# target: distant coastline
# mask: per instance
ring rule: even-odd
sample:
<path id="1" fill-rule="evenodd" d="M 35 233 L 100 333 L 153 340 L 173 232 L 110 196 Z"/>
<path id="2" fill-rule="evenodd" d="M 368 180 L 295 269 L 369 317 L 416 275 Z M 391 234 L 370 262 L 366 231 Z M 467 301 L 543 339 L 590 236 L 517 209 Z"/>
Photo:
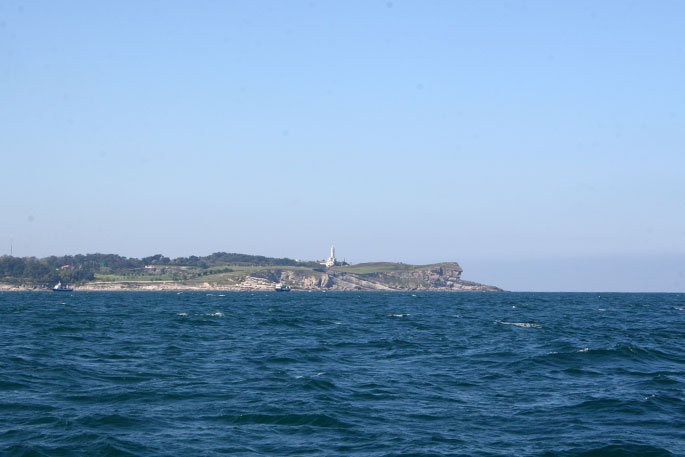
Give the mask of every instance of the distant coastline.
<path id="1" fill-rule="evenodd" d="M 392 262 L 383 262 L 352 264 L 337 260 L 331 246 L 331 254 L 327 260 L 307 261 L 219 252 L 203 257 L 194 256 L 172 259 L 159 255 L 138 259 L 109 254 L 93 254 L 42 258 L 21 258 L 6 256 L 0 257 L 0 291 L 46 291 L 58 282 L 71 284 L 75 291 L 273 291 L 277 284 L 285 284 L 294 291 L 383 291 L 488 292 L 502 291 L 499 287 L 461 280 L 462 269 L 456 261 L 425 265 L 414 265 Z"/>

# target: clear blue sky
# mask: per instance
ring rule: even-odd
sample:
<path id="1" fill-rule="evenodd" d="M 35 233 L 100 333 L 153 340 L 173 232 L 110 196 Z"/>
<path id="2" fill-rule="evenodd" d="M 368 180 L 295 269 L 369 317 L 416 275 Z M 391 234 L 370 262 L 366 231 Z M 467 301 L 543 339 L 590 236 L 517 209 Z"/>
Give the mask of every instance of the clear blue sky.
<path id="1" fill-rule="evenodd" d="M 516 290 L 685 290 L 685 2 L 679 1 L 390 1 L 128 1 L 106 2 L 0 1 L 0 254 L 8 253 L 12 237 L 16 256 L 105 252 L 137 257 L 160 253 L 171 257 L 225 251 L 309 259 L 326 257 L 329 244 L 335 242 L 338 255 L 354 262 L 386 260 L 420 263 L 455 260 L 463 264 L 465 278 Z"/>

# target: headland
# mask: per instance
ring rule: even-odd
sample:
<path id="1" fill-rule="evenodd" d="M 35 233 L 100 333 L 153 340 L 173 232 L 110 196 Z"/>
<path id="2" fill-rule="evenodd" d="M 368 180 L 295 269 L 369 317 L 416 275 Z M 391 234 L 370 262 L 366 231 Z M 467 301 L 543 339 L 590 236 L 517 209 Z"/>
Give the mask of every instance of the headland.
<path id="1" fill-rule="evenodd" d="M 277 284 L 287 285 L 292 291 L 420 291 L 443 292 L 477 292 L 502 291 L 497 287 L 461 279 L 462 269 L 457 262 L 446 262 L 427 265 L 414 265 L 392 262 L 381 262 L 352 264 L 336 260 L 333 247 L 327 260 L 308 261 L 219 252 L 203 257 L 192 256 L 172 259 L 159 255 L 138 259 L 109 254 L 93 254 L 57 257 L 35 258 L 0 257 L 0 291 L 48 290 L 58 281 L 71 284 L 75 291 L 273 291 Z"/>

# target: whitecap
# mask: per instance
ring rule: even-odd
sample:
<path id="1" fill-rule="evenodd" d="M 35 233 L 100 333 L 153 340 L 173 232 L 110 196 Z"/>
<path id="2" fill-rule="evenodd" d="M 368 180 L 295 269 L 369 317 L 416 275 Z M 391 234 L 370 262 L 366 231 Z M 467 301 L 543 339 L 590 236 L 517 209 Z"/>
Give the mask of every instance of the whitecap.
<path id="1" fill-rule="evenodd" d="M 205 316 L 216 317 L 224 317 L 226 316 L 222 313 L 220 312 L 216 312 L 214 313 L 208 314 L 204 314 Z"/>
<path id="2" fill-rule="evenodd" d="M 389 316 L 391 317 L 407 317 L 411 315 L 407 313 L 403 313 L 405 314 L 393 314 Z"/>
<path id="3" fill-rule="evenodd" d="M 343 325 L 343 322 L 334 322 L 335 325 Z"/>
<path id="4" fill-rule="evenodd" d="M 176 314 L 179 316 L 188 316 L 188 313 L 182 312 Z"/>
<path id="5" fill-rule="evenodd" d="M 221 297 L 225 297 L 225 295 L 223 294 L 221 294 L 217 296 Z"/>
<path id="6" fill-rule="evenodd" d="M 533 323 L 517 322 L 513 322 L 497 321 L 495 322 L 504 325 L 512 325 L 520 327 L 529 328 L 542 328 L 542 326 L 538 324 Z"/>
<path id="7" fill-rule="evenodd" d="M 577 351 L 575 352 L 588 352 L 590 349 L 587 347 L 584 348 Z"/>

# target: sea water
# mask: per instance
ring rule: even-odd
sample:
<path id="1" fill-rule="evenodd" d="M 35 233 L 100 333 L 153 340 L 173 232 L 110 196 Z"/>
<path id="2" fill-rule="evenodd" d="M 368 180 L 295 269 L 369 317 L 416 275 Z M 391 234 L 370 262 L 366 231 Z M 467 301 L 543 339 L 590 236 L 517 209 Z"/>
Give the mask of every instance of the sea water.
<path id="1" fill-rule="evenodd" d="M 685 294 L 388 293 L 177 293 L 173 292 L 53 293 L 0 293 L 0 456 L 221 456 L 225 455 L 390 456 L 685 456 Z"/>

